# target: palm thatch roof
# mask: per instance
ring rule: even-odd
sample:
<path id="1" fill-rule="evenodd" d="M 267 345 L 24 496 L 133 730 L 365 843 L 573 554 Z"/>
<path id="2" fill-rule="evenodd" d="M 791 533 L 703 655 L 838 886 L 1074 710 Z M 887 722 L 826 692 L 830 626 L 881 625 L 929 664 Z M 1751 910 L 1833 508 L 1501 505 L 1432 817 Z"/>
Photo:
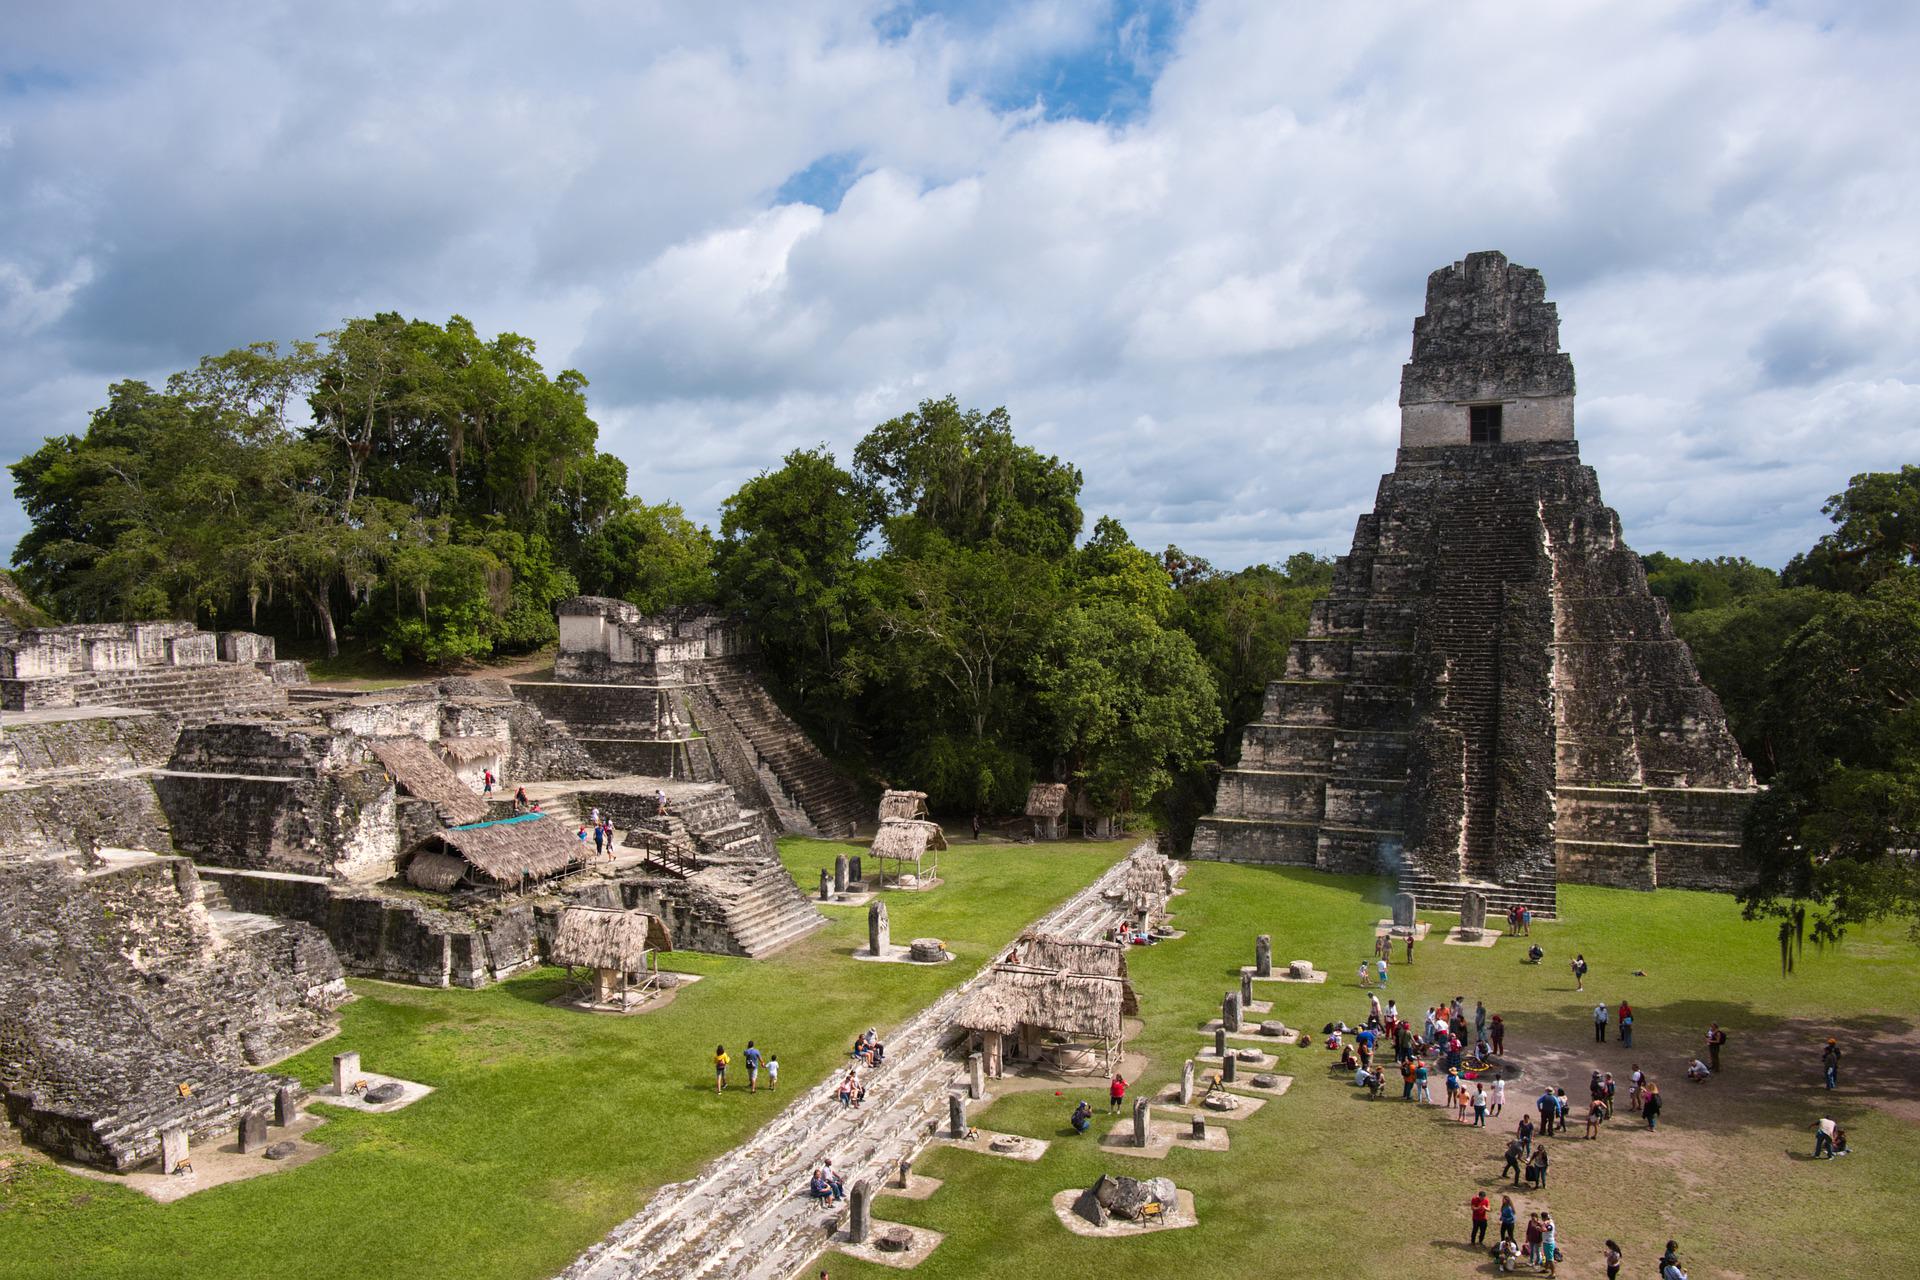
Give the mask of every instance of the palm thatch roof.
<path id="1" fill-rule="evenodd" d="M 1067 972 L 1081 975 L 1123 979 L 1127 977 L 1126 950 L 1120 943 L 1106 939 L 1092 940 L 1057 934 L 1029 931 L 1020 937 L 1014 947 L 1021 966 Z"/>
<path id="2" fill-rule="evenodd" d="M 913 820 L 927 816 L 928 810 L 926 805 L 927 793 L 919 791 L 888 790 L 883 792 L 879 803 L 878 818 L 882 823 L 892 818 Z"/>
<path id="3" fill-rule="evenodd" d="M 490 736 L 458 736 L 441 738 L 438 743 L 442 754 L 450 764 L 465 764 L 498 757 L 505 754 L 508 746 L 500 739 Z"/>
<path id="4" fill-rule="evenodd" d="M 877 858 L 890 858 L 917 862 L 929 848 L 938 851 L 947 850 L 948 843 L 940 826 L 932 821 L 889 818 L 881 822 L 872 842 L 872 854 Z"/>
<path id="5" fill-rule="evenodd" d="M 582 842 L 553 819 L 541 814 L 530 814 L 490 822 L 447 828 L 432 834 L 427 843 L 467 861 L 481 877 L 503 884 L 512 884 L 528 878 L 545 878 L 571 869 L 581 857 Z"/>
<path id="6" fill-rule="evenodd" d="M 646 969 L 646 952 L 673 949 L 665 924 L 656 916 L 636 910 L 618 910 L 575 905 L 562 910 L 550 956 L 552 963 L 632 973 Z"/>
<path id="7" fill-rule="evenodd" d="M 1122 1036 L 1124 990 L 1119 980 L 1011 967 L 996 967 L 963 1007 L 957 1021 L 969 1031 L 991 1031 L 1012 1036 L 1024 1025 L 1076 1036 L 1118 1039 Z"/>
<path id="8" fill-rule="evenodd" d="M 1067 812 L 1067 786 L 1063 783 L 1035 783 L 1030 789 L 1025 809 L 1025 816 L 1038 819 L 1052 818 L 1057 819 L 1065 817 Z"/>
<path id="9" fill-rule="evenodd" d="M 407 794 L 431 802 L 443 821 L 453 824 L 477 822 L 489 813 L 488 803 L 460 780 L 426 741 L 417 737 L 372 738 L 369 744 L 371 750 Z"/>
<path id="10" fill-rule="evenodd" d="M 417 887 L 439 892 L 449 892 L 464 879 L 471 865 L 462 858 L 429 850 L 422 850 L 409 861 L 406 871 L 406 880 Z"/>

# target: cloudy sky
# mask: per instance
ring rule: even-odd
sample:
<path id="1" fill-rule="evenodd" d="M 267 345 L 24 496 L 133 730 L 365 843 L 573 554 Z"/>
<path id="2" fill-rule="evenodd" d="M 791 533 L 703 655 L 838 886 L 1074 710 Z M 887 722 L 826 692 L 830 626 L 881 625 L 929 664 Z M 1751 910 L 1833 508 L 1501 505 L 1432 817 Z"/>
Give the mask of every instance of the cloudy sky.
<path id="1" fill-rule="evenodd" d="M 583 370 L 605 444 L 630 464 L 635 490 L 713 522 L 726 495 L 790 449 L 826 442 L 844 457 L 864 430 L 932 395 L 1009 408 L 1021 438 L 1082 467 L 1089 514 L 1116 514 L 1144 546 L 1175 542 L 1226 567 L 1344 546 L 1394 453 L 1398 373 L 1429 270 L 1486 247 L 1544 270 L 1579 376 L 1578 434 L 1636 548 L 1782 562 L 1821 531 L 1820 503 L 1852 474 L 1920 460 L 1919 7 L 1902 2 L 1328 4 L 1050 0 L 1025 5 L 731 0 L 727 3 L 35 4 L 11 0 L 0 48 L 0 450 L 9 458 L 83 424 L 113 379 L 153 378 L 252 339 L 302 337 L 381 309 L 530 335 L 548 366 Z M 12 502 L 0 509 L 0 545 L 23 527 Z"/>

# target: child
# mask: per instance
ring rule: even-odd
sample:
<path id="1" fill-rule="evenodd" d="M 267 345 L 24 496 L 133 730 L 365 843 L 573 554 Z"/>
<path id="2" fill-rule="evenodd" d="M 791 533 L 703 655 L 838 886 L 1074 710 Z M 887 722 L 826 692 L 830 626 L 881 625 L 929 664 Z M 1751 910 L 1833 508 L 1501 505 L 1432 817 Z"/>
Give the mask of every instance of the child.
<path id="1" fill-rule="evenodd" d="M 714 1065 L 716 1073 L 716 1094 L 724 1091 L 726 1084 L 726 1075 L 730 1060 L 723 1045 L 717 1045 L 714 1057 Z"/>
<path id="2" fill-rule="evenodd" d="M 776 1090 L 779 1071 L 778 1055 L 768 1054 L 766 1065 L 770 1092 Z"/>

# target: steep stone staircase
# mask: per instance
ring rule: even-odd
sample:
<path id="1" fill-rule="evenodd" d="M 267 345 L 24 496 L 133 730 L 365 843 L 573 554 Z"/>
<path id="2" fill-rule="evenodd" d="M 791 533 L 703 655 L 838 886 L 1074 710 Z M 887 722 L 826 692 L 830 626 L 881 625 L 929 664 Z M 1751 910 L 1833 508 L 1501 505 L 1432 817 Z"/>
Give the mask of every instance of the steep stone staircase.
<path id="1" fill-rule="evenodd" d="M 1479 890 L 1487 900 L 1490 927 L 1496 927 L 1510 907 L 1518 905 L 1529 907 L 1536 917 L 1553 918 L 1557 916 L 1557 883 L 1552 877 L 1532 876 L 1515 877 L 1504 885 L 1467 880 L 1443 881 L 1430 876 L 1402 873 L 1398 880 L 1399 890 L 1415 894 L 1417 909 L 1423 911 L 1459 912 L 1467 890 Z"/>
<path id="2" fill-rule="evenodd" d="M 839 772 L 773 700 L 753 672 L 736 659 L 720 658 L 707 661 L 705 688 L 730 728 L 748 743 L 760 763 L 771 771 L 785 797 L 819 835 L 833 837 L 850 835 L 869 814 L 852 782 Z M 701 726 L 710 733 L 715 726 Z"/>
<path id="3" fill-rule="evenodd" d="M 861 1177 L 880 1182 L 886 1170 L 919 1151 L 946 1116 L 948 1095 L 965 1081 L 956 1079 L 959 1010 L 988 972 L 984 969 L 886 1036 L 888 1064 L 870 1079 L 868 1105 L 857 1109 L 842 1108 L 835 1096 L 838 1067 L 744 1144 L 711 1163 L 697 1178 L 662 1188 L 638 1215 L 620 1226 L 563 1272 L 563 1280 L 691 1280 L 705 1277 L 786 1280 L 818 1252 L 840 1211 L 814 1202 L 806 1195 L 807 1176 L 828 1157 L 850 1186 Z M 1125 878 L 1124 861 L 1033 927 L 1092 938 L 1111 925 L 1114 913 L 1102 893 Z"/>
<path id="4" fill-rule="evenodd" d="M 197 667 L 149 668 L 74 676 L 62 682 L 71 690 L 72 705 L 123 707 L 189 716 L 281 708 L 287 704 L 287 692 L 250 664 L 222 663 Z"/>

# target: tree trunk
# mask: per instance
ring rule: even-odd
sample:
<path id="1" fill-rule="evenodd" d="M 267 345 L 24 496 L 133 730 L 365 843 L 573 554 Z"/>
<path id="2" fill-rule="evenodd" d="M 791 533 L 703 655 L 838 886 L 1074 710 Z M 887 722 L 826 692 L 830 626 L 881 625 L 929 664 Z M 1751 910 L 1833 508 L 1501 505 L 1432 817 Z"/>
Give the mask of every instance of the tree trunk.
<path id="1" fill-rule="evenodd" d="M 324 587 L 317 591 L 309 589 L 305 591 L 315 615 L 319 630 L 325 642 L 327 658 L 337 658 L 339 654 L 338 640 L 328 591 Z"/>

